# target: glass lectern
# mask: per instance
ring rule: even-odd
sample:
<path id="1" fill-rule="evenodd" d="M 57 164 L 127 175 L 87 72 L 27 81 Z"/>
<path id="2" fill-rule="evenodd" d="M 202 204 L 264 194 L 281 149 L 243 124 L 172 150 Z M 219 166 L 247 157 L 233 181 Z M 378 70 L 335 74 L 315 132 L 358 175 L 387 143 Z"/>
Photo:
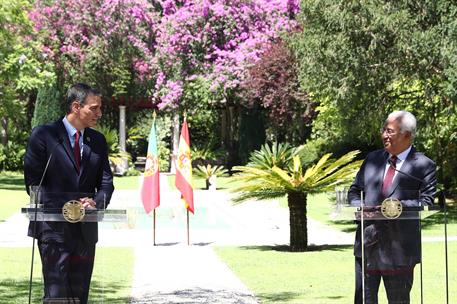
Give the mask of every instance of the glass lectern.
<path id="1" fill-rule="evenodd" d="M 29 235 L 39 236 L 41 239 L 46 238 L 58 238 L 62 235 L 74 235 L 74 231 L 80 231 L 81 238 L 85 238 L 95 241 L 98 239 L 96 222 L 127 222 L 127 214 L 126 210 L 117 209 L 106 209 L 105 198 L 96 193 L 68 192 L 48 192 L 34 188 L 30 192 L 30 203 L 20 211 L 30 220 L 29 231 Z M 94 282 L 93 277 L 89 294 L 89 303 L 105 303 L 103 293 L 106 289 L 103 285 L 105 280 L 101 279 Z M 35 254 L 35 238 L 32 245 L 32 261 L 30 273 L 29 290 L 29 302 L 36 303 L 36 299 L 42 296 L 42 286 L 34 292 L 33 301 L 31 301 L 32 297 L 32 285 L 34 258 L 39 260 L 39 255 Z M 61 298 L 43 301 L 43 303 L 79 303 L 78 298 Z M 107 258 L 97 248 L 95 256 L 95 267 L 110 262 L 103 259 Z M 87 199 L 93 199 L 97 201 L 97 207 L 85 208 L 82 203 Z M 93 299 L 93 293 L 97 294 L 96 302 Z M 38 260 L 37 266 L 42 267 Z M 36 296 L 37 292 L 41 294 L 40 296 Z M 104 233 L 99 231 L 98 234 Z"/>
<path id="2" fill-rule="evenodd" d="M 376 202 L 366 200 L 365 196 L 371 198 L 376 197 L 362 192 L 359 199 L 348 198 L 347 189 L 336 191 L 336 202 L 331 216 L 333 221 L 344 221 L 353 220 L 357 227 L 354 248 L 354 254 L 358 259 L 361 280 L 358 284 L 360 289 L 366 291 L 359 293 L 363 304 L 376 303 L 400 303 L 394 299 L 409 294 L 411 303 L 449 303 L 450 292 L 449 259 L 447 228 L 447 212 L 445 206 L 437 204 L 430 206 L 423 206 L 418 199 L 421 195 L 416 191 L 401 191 L 403 198 L 389 197 Z M 378 286 L 379 279 L 379 291 L 373 286 Z"/>

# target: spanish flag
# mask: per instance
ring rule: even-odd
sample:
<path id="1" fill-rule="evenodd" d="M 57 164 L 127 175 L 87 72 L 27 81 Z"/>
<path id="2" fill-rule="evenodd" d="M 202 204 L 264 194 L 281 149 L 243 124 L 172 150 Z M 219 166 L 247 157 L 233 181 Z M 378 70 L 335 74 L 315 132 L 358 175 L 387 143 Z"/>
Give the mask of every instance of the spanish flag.
<path id="1" fill-rule="evenodd" d="M 194 213 L 193 193 L 192 182 L 192 169 L 190 147 L 190 141 L 188 128 L 186 118 L 184 118 L 178 148 L 178 153 L 176 161 L 176 175 L 175 184 L 177 188 L 181 193 L 181 197 L 184 202 L 186 209 L 193 213 Z"/>
<path id="2" fill-rule="evenodd" d="M 157 148 L 156 132 L 155 123 L 155 114 L 149 135 L 148 142 L 148 149 L 143 181 L 141 192 L 141 196 L 144 208 L 147 214 L 148 214 L 153 210 L 160 205 L 160 198 L 159 175 L 159 162 Z"/>

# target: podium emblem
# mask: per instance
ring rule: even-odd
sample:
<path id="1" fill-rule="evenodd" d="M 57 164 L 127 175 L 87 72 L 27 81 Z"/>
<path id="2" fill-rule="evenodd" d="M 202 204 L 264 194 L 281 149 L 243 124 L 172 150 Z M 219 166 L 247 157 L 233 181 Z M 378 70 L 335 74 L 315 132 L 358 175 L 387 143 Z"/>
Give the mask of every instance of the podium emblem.
<path id="1" fill-rule="evenodd" d="M 393 219 L 397 218 L 401 215 L 402 211 L 402 207 L 401 203 L 398 199 L 392 198 L 387 198 L 382 202 L 381 207 L 381 212 L 384 217 L 389 219 Z"/>
<path id="2" fill-rule="evenodd" d="M 85 210 L 81 202 L 75 200 L 71 200 L 67 202 L 63 206 L 62 210 L 62 214 L 66 221 L 70 222 L 71 223 L 75 223 L 79 222 L 84 218 L 85 214 Z"/>

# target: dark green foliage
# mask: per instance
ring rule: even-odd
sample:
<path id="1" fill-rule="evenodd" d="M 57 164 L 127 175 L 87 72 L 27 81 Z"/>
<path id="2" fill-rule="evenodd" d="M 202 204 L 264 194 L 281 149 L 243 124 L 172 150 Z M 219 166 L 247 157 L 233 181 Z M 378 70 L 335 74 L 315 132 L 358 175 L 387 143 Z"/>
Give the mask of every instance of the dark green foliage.
<path id="1" fill-rule="evenodd" d="M 147 153 L 148 143 L 148 139 L 153 119 L 152 110 L 145 110 L 143 111 L 137 112 L 132 115 L 130 124 L 127 128 L 127 150 L 132 156 L 134 161 L 138 156 L 145 157 Z M 170 146 L 171 140 L 171 119 L 169 114 L 160 112 L 156 118 L 156 127 L 157 145 L 159 157 L 160 172 L 168 172 L 170 168 L 170 162 L 171 150 Z"/>
<path id="2" fill-rule="evenodd" d="M 45 86 L 41 87 L 38 91 L 34 112 L 32 120 L 32 128 L 39 125 L 50 123 L 56 121 L 60 117 L 64 116 L 66 112 L 63 105 L 63 95 L 61 91 L 57 85 L 55 84 L 49 86 Z"/>
<path id="3" fill-rule="evenodd" d="M 95 128 L 104 135 L 107 142 L 108 149 L 108 153 L 111 154 L 119 152 L 119 148 L 118 131 L 107 126 L 103 125 L 99 125 Z"/>
<path id="4" fill-rule="evenodd" d="M 275 142 L 271 144 L 271 147 L 268 143 L 263 145 L 260 149 L 255 151 L 251 153 L 249 160 L 248 166 L 260 169 L 264 169 L 268 170 L 275 166 L 282 169 L 286 169 L 291 163 L 294 156 L 297 152 L 297 148 L 293 147 L 287 143 L 281 143 Z"/>
<path id="5" fill-rule="evenodd" d="M 262 144 L 264 144 L 266 140 L 264 121 L 260 110 L 247 110 L 241 112 L 240 124 L 239 129 L 239 145 L 238 152 L 241 163 L 244 164 L 247 162 L 250 153 L 260 148 Z"/>
<path id="6" fill-rule="evenodd" d="M 203 150 L 209 147 L 212 150 L 218 150 L 220 147 L 220 124 L 220 111 L 211 98 L 210 91 L 210 85 L 209 81 L 198 77 L 195 79 L 185 84 L 182 100 L 181 109 L 186 109 L 186 115 L 189 128 L 191 144 L 191 148 L 195 150 Z M 182 118 L 184 113 L 180 113 Z"/>
<path id="7" fill-rule="evenodd" d="M 23 159 L 25 154 L 25 150 L 24 146 L 10 141 L 5 145 L 0 145 L 0 171 L 7 170 L 11 171 L 22 170 L 23 168 Z"/>
<path id="8" fill-rule="evenodd" d="M 303 30 L 289 40 L 300 59 L 300 76 L 302 87 L 321 104 L 320 115 L 314 126 L 314 138 L 322 137 L 338 146 L 348 143 L 361 147 L 380 146 L 378 131 L 390 111 L 402 109 L 409 110 L 418 118 L 418 136 L 414 144 L 435 160 L 439 167 L 441 180 L 449 187 L 455 183 L 455 171 L 457 167 L 457 117 L 457 43 L 457 2 L 448 0 L 434 1 L 358 1 L 313 0 L 302 2 L 302 14 L 300 18 Z"/>

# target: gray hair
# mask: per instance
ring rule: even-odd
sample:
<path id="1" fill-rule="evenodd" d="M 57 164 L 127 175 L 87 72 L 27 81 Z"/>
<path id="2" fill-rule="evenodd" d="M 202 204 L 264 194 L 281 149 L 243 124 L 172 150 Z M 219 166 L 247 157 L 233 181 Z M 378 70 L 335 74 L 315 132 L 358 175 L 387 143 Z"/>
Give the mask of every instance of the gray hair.
<path id="1" fill-rule="evenodd" d="M 403 133 L 408 132 L 411 134 L 412 138 L 414 138 L 416 134 L 416 130 L 417 122 L 415 116 L 411 113 L 407 111 L 394 111 L 387 116 L 386 123 L 391 120 L 395 120 L 399 121 L 400 127 L 400 132 Z"/>

